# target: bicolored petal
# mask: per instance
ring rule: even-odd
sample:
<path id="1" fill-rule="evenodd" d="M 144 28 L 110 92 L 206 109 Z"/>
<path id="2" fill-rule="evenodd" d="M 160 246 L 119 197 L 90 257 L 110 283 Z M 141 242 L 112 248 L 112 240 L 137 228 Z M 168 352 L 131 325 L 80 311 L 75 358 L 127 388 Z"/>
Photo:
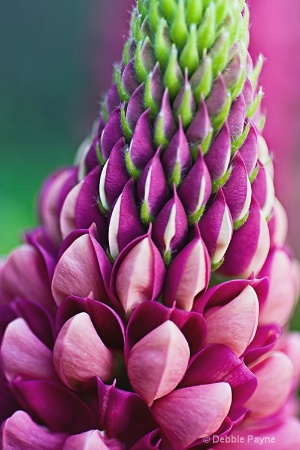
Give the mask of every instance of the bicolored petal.
<path id="1" fill-rule="evenodd" d="M 195 297 L 208 286 L 210 275 L 210 260 L 205 246 L 201 238 L 198 228 L 195 228 L 195 236 L 189 244 L 187 244 L 171 263 L 167 271 L 164 292 L 164 303 L 171 307 L 176 301 L 176 306 L 188 311 L 192 309 Z"/>
<path id="2" fill-rule="evenodd" d="M 230 302 L 223 306 L 209 308 L 205 311 L 204 316 L 207 326 L 207 330 L 206 345 L 215 344 L 223 344 L 230 348 L 237 356 L 241 356 L 253 339 L 257 328 L 258 323 L 259 305 L 257 296 L 254 290 L 251 286 L 247 286 L 240 294 Z"/>
<path id="3" fill-rule="evenodd" d="M 213 183 L 220 180 L 225 176 L 228 169 L 231 155 L 231 142 L 229 129 L 227 123 L 225 123 L 219 132 L 210 146 L 208 151 L 205 156 L 205 162 L 209 171 Z"/>
<path id="4" fill-rule="evenodd" d="M 245 224 L 233 233 L 233 236 L 224 258 L 224 262 L 220 269 L 220 272 L 229 276 L 242 276 L 247 278 L 253 271 L 256 275 L 260 271 L 267 257 L 270 246 L 270 238 L 267 223 L 255 201 L 253 199 L 249 211 L 249 216 Z"/>
<path id="5" fill-rule="evenodd" d="M 222 190 L 220 187 L 211 205 L 202 217 L 199 224 L 200 232 L 211 259 L 212 269 L 217 268 L 222 264 L 225 253 L 230 243 L 233 232 L 233 221 Z"/>
<path id="6" fill-rule="evenodd" d="M 202 97 L 197 111 L 191 123 L 186 132 L 186 135 L 189 143 L 195 146 L 201 145 L 204 140 L 208 138 L 212 131 L 211 123 L 205 102 Z M 207 149 L 202 149 L 203 152 Z"/>
<path id="7" fill-rule="evenodd" d="M 153 227 L 153 239 L 162 253 L 166 264 L 169 264 L 174 253 L 180 249 L 184 243 L 187 236 L 188 228 L 187 220 L 184 208 L 178 196 L 178 195 L 174 184 L 173 191 L 173 198 L 169 200 L 160 212 L 155 221 Z"/>
<path id="8" fill-rule="evenodd" d="M 243 144 L 239 149 L 239 153 L 243 160 L 249 177 L 252 175 L 256 166 L 258 155 L 258 140 L 257 133 L 254 126 L 251 125 L 247 136 Z"/>
<path id="9" fill-rule="evenodd" d="M 164 397 L 154 402 L 152 409 L 154 416 L 160 425 L 163 432 L 172 446 L 173 450 L 178 450 L 190 446 L 195 440 L 212 434 L 218 430 L 228 413 L 231 405 L 232 397 L 231 390 L 229 384 L 221 382 L 206 385 L 194 386 L 176 390 Z"/>
<path id="10" fill-rule="evenodd" d="M 161 291 L 165 274 L 165 269 L 163 261 L 159 251 L 153 242 L 149 234 L 137 239 L 127 246 L 119 256 L 115 263 L 111 279 L 111 289 L 114 290 L 126 314 L 130 314 L 137 305 L 146 301 L 157 299 Z"/>
<path id="11" fill-rule="evenodd" d="M 187 138 L 183 130 L 182 125 L 182 120 L 179 116 L 179 128 L 177 132 L 173 137 L 170 142 L 165 151 L 162 158 L 162 163 L 169 183 L 171 186 L 174 182 L 176 186 L 180 185 L 184 176 L 190 168 L 192 164 L 192 160 Z"/>
<path id="12" fill-rule="evenodd" d="M 65 251 L 58 262 L 55 270 L 52 282 L 52 291 L 55 301 L 58 305 L 62 302 L 64 298 L 73 295 L 84 297 L 88 296 L 90 292 L 93 292 L 95 298 L 103 301 L 107 300 L 107 285 L 110 275 L 111 269 L 111 265 L 104 251 L 93 235 L 93 228 L 91 227 L 89 233 L 81 236 L 74 241 Z"/>
<path id="13" fill-rule="evenodd" d="M 275 196 L 274 187 L 273 182 L 268 172 L 261 164 L 258 168 L 258 172 L 251 186 L 253 194 L 262 211 L 263 215 L 267 220 L 269 218 L 274 204 Z"/>
<path id="14" fill-rule="evenodd" d="M 138 171 L 142 170 L 153 156 L 154 155 L 154 151 L 152 134 L 150 118 L 150 109 L 148 109 L 140 116 L 136 124 L 130 144 L 128 149 L 126 152 L 126 157 L 127 166 L 129 167 L 133 166 Z M 130 162 L 127 162 L 128 158 Z"/>
<path id="15" fill-rule="evenodd" d="M 240 95 L 232 104 L 229 115 L 227 120 L 231 138 L 233 141 L 239 138 L 243 132 L 244 128 L 245 115 L 246 111 L 246 106 L 245 101 L 243 95 Z"/>
<path id="16" fill-rule="evenodd" d="M 104 160 L 107 161 L 113 148 L 116 144 L 123 136 L 122 132 L 121 123 L 121 107 L 117 107 L 110 115 L 108 121 L 101 135 L 100 144 L 101 154 Z"/>
<path id="17" fill-rule="evenodd" d="M 183 334 L 172 321 L 168 320 L 137 342 L 130 351 L 128 356 L 127 365 L 128 373 L 130 381 L 136 393 L 140 395 L 150 407 L 153 403 L 153 401 L 170 393 L 176 387 L 186 371 L 190 356 L 190 352 L 188 344 Z"/>
<path id="18" fill-rule="evenodd" d="M 121 193 L 125 185 L 130 178 L 128 174 L 126 169 L 124 153 L 125 147 L 125 141 L 122 137 L 116 144 L 111 151 L 110 156 L 103 168 L 100 178 L 99 187 L 99 194 L 101 205 L 104 211 L 108 212 L 115 201 Z"/>
<path id="19" fill-rule="evenodd" d="M 163 95 L 161 106 L 160 110 L 156 118 L 154 125 L 154 142 L 157 148 L 161 145 L 165 148 L 176 131 L 176 126 L 173 115 L 170 103 L 168 89 L 166 89 Z"/>
<path id="20" fill-rule="evenodd" d="M 239 228 L 244 223 L 248 216 L 251 200 L 251 195 L 252 191 L 246 168 L 241 156 L 237 153 L 233 161 L 230 176 L 223 188 L 223 192 L 232 217 L 235 229 Z"/>
<path id="21" fill-rule="evenodd" d="M 97 333 L 88 314 L 84 312 L 75 315 L 64 324 L 57 337 L 53 352 L 53 357 L 55 368 L 61 379 L 67 386 L 76 389 L 80 388 L 82 384 L 86 383 L 92 378 L 97 376 L 102 380 L 107 381 L 111 378 L 113 370 L 113 357 L 112 353 L 104 344 Z"/>
<path id="22" fill-rule="evenodd" d="M 287 236 L 288 226 L 288 221 L 287 214 L 284 208 L 277 198 L 275 198 L 273 208 L 270 219 L 268 222 L 269 229 L 271 242 L 271 247 L 276 246 L 282 246 L 285 242 Z"/>
<path id="23" fill-rule="evenodd" d="M 147 224 L 154 219 L 170 196 L 170 192 L 161 162 L 160 155 L 161 148 L 159 147 L 154 157 L 151 159 L 142 172 L 137 185 L 138 195 L 141 202 L 141 217 L 143 222 Z"/>
<path id="24" fill-rule="evenodd" d="M 116 258 L 121 251 L 132 241 L 136 238 L 144 234 L 144 229 L 140 221 L 138 208 L 136 204 L 135 197 L 134 180 L 130 179 L 125 186 L 121 194 L 114 205 L 109 221 L 108 238 L 110 252 L 113 258 Z"/>
<path id="25" fill-rule="evenodd" d="M 210 175 L 202 155 L 201 149 L 199 147 L 197 159 L 193 166 L 188 173 L 178 191 L 178 194 L 182 202 L 188 216 L 189 225 L 194 225 L 200 218 L 204 211 L 205 206 L 209 199 L 212 191 Z"/>

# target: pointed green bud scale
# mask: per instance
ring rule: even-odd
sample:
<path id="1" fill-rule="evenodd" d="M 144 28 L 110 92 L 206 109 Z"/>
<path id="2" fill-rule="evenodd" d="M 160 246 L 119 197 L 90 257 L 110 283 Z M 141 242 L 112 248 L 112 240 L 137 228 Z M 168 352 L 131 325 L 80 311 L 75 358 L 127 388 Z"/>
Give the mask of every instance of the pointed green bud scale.
<path id="1" fill-rule="evenodd" d="M 198 107 L 202 95 L 205 99 L 207 97 L 211 90 L 212 85 L 213 81 L 212 62 L 211 58 L 205 55 L 199 67 L 193 75 L 190 81 L 194 94 L 195 100 Z"/>
<path id="2" fill-rule="evenodd" d="M 214 77 L 216 77 L 218 73 L 223 71 L 226 66 L 228 62 L 229 42 L 229 34 L 227 30 L 223 29 L 217 39 L 209 54 L 212 60 L 212 68 Z"/>
<path id="3" fill-rule="evenodd" d="M 186 42 L 186 40 L 188 36 L 188 30 L 187 25 L 185 19 L 185 11 L 184 0 L 178 0 L 178 4 L 174 17 L 172 21 L 170 32 L 171 37 L 176 46 L 181 50 L 184 46 Z"/>
<path id="4" fill-rule="evenodd" d="M 159 0 L 159 2 L 163 15 L 168 19 L 166 20 L 171 21 L 175 13 L 177 6 L 177 2 L 174 0 Z"/>
<path id="5" fill-rule="evenodd" d="M 136 50 L 135 59 L 135 67 L 137 76 L 139 81 L 141 82 L 145 81 L 150 71 L 153 69 L 155 60 L 153 56 L 152 47 L 148 36 L 144 41 L 140 41 L 137 46 Z"/>
<path id="6" fill-rule="evenodd" d="M 247 124 L 242 134 L 236 139 L 231 142 L 232 155 L 233 154 L 235 154 L 240 148 L 244 143 L 249 133 L 250 129 L 250 124 Z"/>
<path id="7" fill-rule="evenodd" d="M 135 167 L 130 157 L 130 153 L 128 148 L 125 152 L 125 161 L 127 170 L 130 176 L 136 181 L 139 179 L 140 175 L 141 172 Z"/>
<path id="8" fill-rule="evenodd" d="M 158 61 L 163 69 L 166 67 L 169 59 L 171 48 L 171 42 L 169 36 L 169 32 L 166 21 L 163 17 L 159 22 L 156 32 L 155 37 L 155 54 Z"/>
<path id="9" fill-rule="evenodd" d="M 235 7 L 232 7 L 228 12 L 228 14 L 225 20 L 224 25 L 229 34 L 229 45 L 232 46 L 236 40 L 239 32 L 240 26 L 241 21 L 240 23 L 241 14 L 239 8 Z"/>
<path id="10" fill-rule="evenodd" d="M 203 12 L 203 4 L 202 0 L 186 0 L 186 21 L 188 25 L 195 24 L 199 24 L 201 20 Z"/>
<path id="11" fill-rule="evenodd" d="M 188 74 L 186 70 L 186 73 L 184 86 L 181 90 L 176 99 L 174 103 L 174 108 L 178 116 L 180 116 L 182 120 L 182 125 L 185 130 L 191 122 L 193 118 L 195 109 L 195 105 L 194 98 L 191 86 L 188 80 Z"/>
<path id="12" fill-rule="evenodd" d="M 180 56 L 179 62 L 182 69 L 183 70 L 187 69 L 190 77 L 197 68 L 199 63 L 199 57 L 197 47 L 197 32 L 196 25 L 192 24 L 190 27 L 190 32 L 186 43 Z"/>
<path id="13" fill-rule="evenodd" d="M 264 94 L 262 88 L 260 88 L 256 97 L 254 101 L 249 107 L 247 110 L 247 115 L 249 119 L 252 119 L 259 107 Z"/>
<path id="14" fill-rule="evenodd" d="M 230 6 L 231 8 L 232 6 L 233 5 L 229 5 L 229 0 L 217 0 L 215 1 L 216 9 L 216 25 L 218 26 L 222 23 L 226 16 Z"/>
<path id="15" fill-rule="evenodd" d="M 128 143 L 131 140 L 133 132 L 128 123 L 126 118 L 125 107 L 126 106 L 122 105 L 121 110 L 121 124 L 122 130 L 124 134 L 125 139 Z"/>
<path id="16" fill-rule="evenodd" d="M 114 74 L 115 81 L 117 84 L 118 91 L 121 101 L 126 102 L 127 102 L 130 100 L 130 96 L 128 95 L 124 89 L 121 78 L 121 71 L 119 67 L 115 65 Z"/>
<path id="17" fill-rule="evenodd" d="M 157 0 L 149 0 L 148 14 L 150 26 L 151 26 L 152 30 L 156 30 L 160 19 L 159 8 L 159 6 Z"/>
<path id="18" fill-rule="evenodd" d="M 229 113 L 231 105 L 231 101 L 232 101 L 230 93 L 228 93 L 225 105 L 222 111 L 216 116 L 211 118 L 211 122 L 214 129 L 216 131 L 220 130 L 220 129 L 224 123 Z"/>
<path id="19" fill-rule="evenodd" d="M 174 100 L 184 82 L 184 78 L 179 66 L 178 61 L 178 52 L 176 46 L 173 44 L 164 77 L 164 84 L 168 89 L 171 100 Z"/>
<path id="20" fill-rule="evenodd" d="M 216 32 L 216 11 L 215 4 L 211 3 L 207 8 L 204 15 L 203 19 L 197 31 L 198 49 L 200 55 L 205 49 L 209 49 L 213 44 L 215 40 Z"/>
<path id="21" fill-rule="evenodd" d="M 144 105 L 145 109 L 146 109 L 150 108 L 151 114 L 151 118 L 154 119 L 157 115 L 159 111 L 159 106 L 155 101 L 152 92 L 152 82 L 153 72 L 151 72 L 148 77 L 145 83 L 144 100 Z"/>
<path id="22" fill-rule="evenodd" d="M 252 73 L 251 75 L 250 73 L 249 79 L 251 83 L 253 90 L 255 91 L 257 88 L 258 79 L 260 75 L 263 66 L 264 60 L 264 58 L 262 54 L 260 54 L 258 58 L 257 62 Z"/>
<path id="23" fill-rule="evenodd" d="M 138 15 L 135 20 L 134 25 L 132 25 L 132 33 L 134 38 L 136 42 L 138 42 L 142 40 L 144 36 L 143 37 L 142 26 L 142 19 L 141 15 Z"/>

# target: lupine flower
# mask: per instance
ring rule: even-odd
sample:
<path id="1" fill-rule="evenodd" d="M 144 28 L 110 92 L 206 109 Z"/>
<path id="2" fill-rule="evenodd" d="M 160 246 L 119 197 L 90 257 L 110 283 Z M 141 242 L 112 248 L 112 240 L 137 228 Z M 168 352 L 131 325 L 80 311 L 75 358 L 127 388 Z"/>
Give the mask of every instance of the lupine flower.
<path id="1" fill-rule="evenodd" d="M 296 417 L 295 391 L 299 383 L 298 334 L 290 335 L 286 328 L 298 294 L 299 277 L 296 263 L 285 245 L 286 223 L 283 209 L 274 197 L 272 165 L 266 144 L 260 133 L 261 119 L 258 106 L 263 92 L 256 87 L 261 61 L 254 69 L 248 51 L 248 6 L 243 2 L 180 0 L 140 0 L 132 15 L 131 34 L 125 46 L 122 63 L 115 68 L 115 78 L 89 140 L 82 145 L 75 166 L 57 172 L 47 180 L 41 192 L 39 206 L 41 226 L 25 234 L 25 242 L 0 265 L 0 415 L 3 449 L 94 449 L 171 450 L 229 448 L 235 436 L 275 436 L 278 450 L 299 446 L 300 425 Z"/>

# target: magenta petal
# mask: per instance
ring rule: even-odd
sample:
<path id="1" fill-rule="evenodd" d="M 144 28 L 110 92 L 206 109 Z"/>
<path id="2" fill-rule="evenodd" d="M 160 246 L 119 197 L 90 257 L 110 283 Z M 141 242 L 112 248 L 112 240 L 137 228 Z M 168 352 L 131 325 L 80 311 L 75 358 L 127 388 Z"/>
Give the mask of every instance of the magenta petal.
<path id="1" fill-rule="evenodd" d="M 127 246 L 119 256 L 114 266 L 111 281 L 111 288 L 114 289 L 124 310 L 128 314 L 139 304 L 151 300 L 156 300 L 161 291 L 165 273 L 164 263 L 157 248 L 149 235 L 145 236 L 137 239 Z"/>
<path id="2" fill-rule="evenodd" d="M 82 384 L 87 382 L 92 378 L 96 376 L 105 381 L 107 381 L 111 378 L 113 369 L 113 357 L 112 353 L 104 344 L 98 335 L 94 327 L 88 314 L 82 312 L 69 319 L 63 326 L 58 335 L 55 344 L 53 352 L 53 359 L 56 370 L 63 382 L 69 387 L 76 389 L 80 388 Z"/>
<path id="3" fill-rule="evenodd" d="M 148 163 L 142 172 L 137 185 L 138 194 L 139 198 L 142 203 L 142 212 L 143 210 L 143 205 L 145 205 L 147 212 L 150 217 L 156 217 L 162 207 L 169 198 L 170 197 L 170 193 L 164 171 L 161 163 L 160 154 L 161 147 L 159 147 L 155 155 Z"/>
<path id="4" fill-rule="evenodd" d="M 127 106 L 126 113 L 126 119 L 131 129 L 134 130 L 139 119 L 144 112 L 145 110 L 143 102 L 144 94 L 144 85 L 142 82 L 135 90 L 131 96 Z"/>
<path id="5" fill-rule="evenodd" d="M 270 240 L 267 223 L 255 201 L 252 200 L 248 218 L 245 224 L 233 233 L 233 237 L 226 253 L 224 262 L 219 271 L 229 276 L 239 276 L 248 277 L 253 272 L 257 274 L 265 262 L 269 250 Z"/>
<path id="6" fill-rule="evenodd" d="M 132 58 L 127 65 L 126 65 L 122 74 L 122 84 L 124 88 L 129 95 L 132 95 L 136 88 L 137 88 L 139 84 L 136 78 L 135 65 L 134 58 Z"/>
<path id="7" fill-rule="evenodd" d="M 231 139 L 236 139 L 241 136 L 242 133 L 244 128 L 244 125 L 246 109 L 245 101 L 243 95 L 240 95 L 233 103 L 231 107 L 230 112 L 228 116 L 228 124 L 230 132 Z"/>
<path id="8" fill-rule="evenodd" d="M 116 258 L 121 251 L 131 242 L 136 238 L 144 234 L 145 231 L 140 221 L 139 212 L 135 199 L 135 188 L 133 179 L 130 179 L 125 186 L 121 194 L 117 200 L 114 206 L 110 217 L 108 234 L 109 240 L 109 246 L 111 255 Z"/>
<path id="9" fill-rule="evenodd" d="M 223 77 L 220 73 L 216 79 L 214 83 L 211 91 L 206 101 L 207 110 L 210 117 L 215 117 L 219 115 L 222 111 L 226 103 L 227 99 L 227 93 L 226 88 Z"/>
<path id="10" fill-rule="evenodd" d="M 212 265 L 218 265 L 222 260 L 231 240 L 233 232 L 233 225 L 232 218 L 222 190 L 220 187 L 211 205 L 202 217 L 199 224 L 201 235 L 209 253 Z"/>
<path id="11" fill-rule="evenodd" d="M 177 194 L 176 189 L 174 185 L 173 194 L 173 198 L 167 202 L 160 212 L 154 223 L 153 230 L 153 239 L 163 254 L 165 260 L 168 264 L 172 254 L 180 249 L 183 245 L 187 236 L 188 228 L 188 224 L 184 208 Z"/>
<path id="12" fill-rule="evenodd" d="M 153 401 L 166 395 L 172 391 L 178 384 L 185 372 L 187 367 L 190 355 L 188 344 L 186 340 L 181 332 L 174 323 L 168 320 L 141 339 L 129 352 L 127 364 L 129 379 L 136 393 L 140 395 L 150 407 Z"/>
<path id="13" fill-rule="evenodd" d="M 250 129 L 248 135 L 245 141 L 241 147 L 240 146 L 239 152 L 244 162 L 249 176 L 252 174 L 255 168 L 257 162 L 258 154 L 258 144 L 257 133 L 254 126 L 252 125 L 251 124 Z"/>
<path id="14" fill-rule="evenodd" d="M 232 396 L 229 384 L 225 383 L 215 383 L 213 384 L 196 386 L 175 390 L 170 394 L 156 401 L 152 408 L 153 413 L 156 419 L 159 423 L 163 432 L 171 443 L 174 450 L 180 450 L 189 446 L 197 439 L 210 435 L 217 431 L 228 414 L 231 404 Z"/>
<path id="15" fill-rule="evenodd" d="M 52 433 L 43 427 L 36 424 L 33 421 L 27 413 L 23 411 L 17 411 L 14 415 L 5 421 L 2 430 L 2 440 L 3 450 L 14 450 L 18 449 L 27 450 L 61 450 L 67 437 L 67 434 L 59 433 Z"/>
<path id="16" fill-rule="evenodd" d="M 122 136 L 121 122 L 120 113 L 121 109 L 122 108 L 118 107 L 111 113 L 108 121 L 101 135 L 101 139 L 100 143 L 101 147 L 101 153 L 105 161 L 108 159 L 113 148 L 118 141 Z"/>
<path id="17" fill-rule="evenodd" d="M 244 220 L 248 213 L 251 201 L 251 187 L 245 165 L 238 152 L 233 160 L 231 173 L 228 180 L 223 188 L 223 192 L 233 220 L 234 224 L 238 224 L 240 222 Z"/>
<path id="18" fill-rule="evenodd" d="M 191 155 L 187 139 L 182 127 L 182 121 L 179 117 L 179 129 L 172 138 L 165 151 L 162 158 L 162 163 L 166 173 L 167 178 L 172 181 L 174 181 L 178 184 L 175 179 L 179 171 L 180 180 L 182 179 L 183 175 L 185 175 L 190 168 L 192 163 Z"/>
<path id="19" fill-rule="evenodd" d="M 75 213 L 76 229 L 87 229 L 94 223 L 96 224 L 100 242 L 101 244 L 105 245 L 107 240 L 106 233 L 107 235 L 107 220 L 100 211 L 98 204 L 98 197 L 99 195 L 98 190 L 100 174 L 101 170 L 99 164 L 91 173 L 86 176 L 79 192 L 77 199 Z"/>
<path id="20" fill-rule="evenodd" d="M 131 449 L 134 444 L 150 432 L 158 428 L 158 426 L 154 419 L 150 409 L 146 405 L 144 401 L 135 393 L 123 391 L 112 386 L 107 386 L 98 380 L 99 417 L 100 429 L 104 429 L 107 435 L 115 437 L 124 443 L 125 447 Z M 134 424 L 134 427 L 129 425 Z"/>
<path id="21" fill-rule="evenodd" d="M 148 109 L 140 116 L 136 124 L 129 148 L 129 153 L 131 162 L 136 168 L 140 170 L 144 168 L 149 161 L 153 156 L 155 151 L 153 145 L 152 132 L 151 128 L 150 113 L 150 109 Z"/>
<path id="22" fill-rule="evenodd" d="M 69 390 L 60 385 L 44 381 L 25 381 L 21 382 L 16 380 L 11 385 L 11 389 L 16 397 L 34 420 L 41 422 L 54 432 L 66 432 L 71 434 L 80 433 L 90 429 L 95 428 L 95 418 L 93 413 L 83 401 Z"/>
<path id="23" fill-rule="evenodd" d="M 167 88 L 164 92 L 163 96 L 160 110 L 159 114 L 158 114 L 154 124 L 154 130 L 156 130 L 160 123 L 161 121 L 162 123 L 162 128 L 164 135 L 167 140 L 170 140 L 176 131 L 176 126 L 173 115 L 172 109 L 170 103 L 168 90 Z"/>
<path id="24" fill-rule="evenodd" d="M 211 124 L 207 109 L 205 102 L 203 98 L 202 98 L 197 112 L 188 129 L 186 133 L 187 138 L 189 143 L 191 143 L 194 145 L 199 145 L 207 137 L 211 130 Z"/>
<path id="25" fill-rule="evenodd" d="M 203 158 L 201 150 L 199 147 L 196 161 L 183 181 L 179 189 L 178 194 L 185 208 L 190 220 L 194 223 L 199 220 L 204 208 L 210 197 L 212 191 L 210 174 Z"/>
<path id="26" fill-rule="evenodd" d="M 110 439 L 105 437 L 103 432 L 101 432 L 98 430 L 92 430 L 80 434 L 74 435 L 68 438 L 65 443 L 63 450 L 123 450 L 124 448 L 122 444 L 115 439 Z"/>
<path id="27" fill-rule="evenodd" d="M 164 301 L 168 306 L 172 306 L 175 301 L 178 307 L 190 311 L 192 308 L 195 297 L 208 286 L 210 275 L 210 260 L 198 230 L 194 239 L 188 244 L 184 248 L 175 258 L 171 263 L 168 269 L 165 283 L 164 294 Z"/>
<path id="28" fill-rule="evenodd" d="M 125 185 L 130 178 L 127 172 L 126 168 L 124 155 L 123 155 L 125 147 L 125 141 L 123 137 L 115 144 L 111 152 L 110 156 L 105 165 L 103 169 L 100 177 L 99 190 L 100 200 L 104 209 L 109 211 L 114 202 L 118 197 L 121 193 Z"/>
<path id="29" fill-rule="evenodd" d="M 212 181 L 216 181 L 223 177 L 228 169 L 231 155 L 231 144 L 230 133 L 229 128 L 226 122 L 225 123 L 215 138 L 205 156 L 205 162 L 209 171 Z"/>
<path id="30" fill-rule="evenodd" d="M 76 184 L 73 188 L 68 194 L 63 204 L 60 216 L 60 227 L 62 238 L 65 239 L 72 231 L 76 230 L 76 205 L 78 196 L 82 186 L 83 182 L 79 182 L 81 183 Z"/>

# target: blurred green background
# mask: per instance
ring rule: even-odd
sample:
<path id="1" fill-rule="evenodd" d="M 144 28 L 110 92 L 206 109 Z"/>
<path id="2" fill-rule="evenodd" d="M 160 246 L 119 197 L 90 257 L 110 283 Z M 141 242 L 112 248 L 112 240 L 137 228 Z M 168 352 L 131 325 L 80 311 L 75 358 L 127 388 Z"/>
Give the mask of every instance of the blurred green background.
<path id="1" fill-rule="evenodd" d="M 110 34 L 106 28 L 111 25 L 118 6 L 118 12 L 122 21 L 129 3 L 125 1 L 120 5 L 119 0 L 112 0 L 113 6 L 106 0 L 26 0 L 0 1 L 0 255 L 6 254 L 10 249 L 18 244 L 23 230 L 36 224 L 34 200 L 44 178 L 57 167 L 71 164 L 77 147 L 87 134 L 96 116 L 101 93 L 108 88 L 111 75 L 114 55 L 120 54 L 121 39 L 117 38 L 116 44 L 112 43 L 112 54 L 107 51 Z M 117 35 L 123 33 L 127 26 L 126 22 L 115 31 Z M 108 16 L 104 25 L 99 19 L 99 13 L 103 17 Z M 103 67 L 103 76 L 99 78 Z"/>

